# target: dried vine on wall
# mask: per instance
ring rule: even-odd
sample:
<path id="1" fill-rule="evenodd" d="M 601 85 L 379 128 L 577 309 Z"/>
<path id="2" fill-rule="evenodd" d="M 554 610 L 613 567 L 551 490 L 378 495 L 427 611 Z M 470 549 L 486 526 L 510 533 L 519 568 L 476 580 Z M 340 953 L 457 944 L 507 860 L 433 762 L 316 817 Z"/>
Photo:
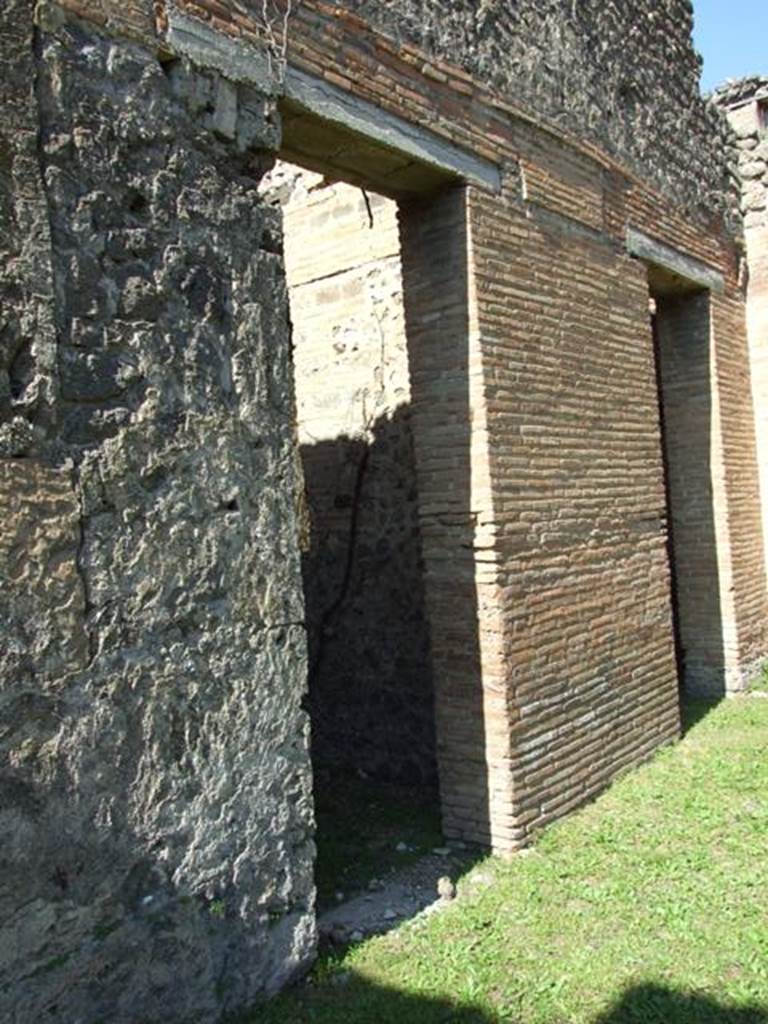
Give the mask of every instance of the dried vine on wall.
<path id="1" fill-rule="evenodd" d="M 294 0 L 260 0 L 259 20 L 267 46 L 267 50 L 271 73 L 278 83 L 282 84 L 285 80 L 287 64 L 287 54 L 290 19 L 295 7 Z"/>

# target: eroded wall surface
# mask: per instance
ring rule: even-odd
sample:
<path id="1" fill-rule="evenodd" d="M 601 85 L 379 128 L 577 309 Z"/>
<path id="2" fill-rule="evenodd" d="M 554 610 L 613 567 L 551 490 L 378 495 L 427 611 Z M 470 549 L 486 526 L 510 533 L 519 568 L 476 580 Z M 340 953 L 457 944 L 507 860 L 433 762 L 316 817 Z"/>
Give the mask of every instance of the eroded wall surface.
<path id="1" fill-rule="evenodd" d="M 2 748 L 0 755 L 0 1018 L 11 1021 L 211 1021 L 274 990 L 309 962 L 314 951 L 312 810 L 306 714 L 300 708 L 307 667 L 295 500 L 298 490 L 286 291 L 276 213 L 258 200 L 255 151 L 274 144 L 273 105 L 265 96 L 177 62 L 163 67 L 144 49 L 56 19 L 34 28 L 30 3 L 13 0 L 2 16 L 3 112 L 0 194 L 3 311 L 0 356 L 3 527 L 0 554 Z"/>
<path id="2" fill-rule="evenodd" d="M 286 265 L 290 296 L 298 430 L 307 505 L 307 542 L 303 565 L 309 648 L 309 700 L 314 767 L 358 772 L 405 784 L 436 784 L 433 692 L 411 414 L 411 396 L 396 202 L 280 163 L 261 185 L 283 209 Z"/>
<path id="3" fill-rule="evenodd" d="M 671 194 L 691 210 L 733 208 L 732 195 L 728 187 L 728 165 L 723 148 L 728 133 L 718 112 L 701 101 L 699 90 L 700 59 L 691 46 L 692 7 L 688 0 L 617 2 L 602 0 L 478 0 L 404 0 L 396 6 L 383 0 L 350 0 L 344 5 L 404 43 L 411 43 L 451 65 L 459 65 L 477 81 L 489 83 L 512 102 L 593 143 L 635 169 L 644 179 Z"/>

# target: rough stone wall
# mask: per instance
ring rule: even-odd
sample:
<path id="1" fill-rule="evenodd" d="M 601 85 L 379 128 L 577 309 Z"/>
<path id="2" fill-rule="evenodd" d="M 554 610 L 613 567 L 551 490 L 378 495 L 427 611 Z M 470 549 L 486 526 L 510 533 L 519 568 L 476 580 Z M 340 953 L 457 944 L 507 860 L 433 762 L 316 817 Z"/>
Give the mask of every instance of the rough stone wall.
<path id="1" fill-rule="evenodd" d="M 31 20 L 31 5 L 25 0 L 13 0 L 5 7 L 3 49 L 3 74 L 0 78 L 0 109 L 4 112 L 0 132 L 0 216 L 3 230 L 0 234 L 0 294 L 4 298 L 0 323 L 0 401 L 3 415 L 0 424 L 0 455 L 9 456 L 35 450 L 45 436 L 53 416 L 56 339 L 52 308 L 53 282 L 49 259 L 50 231 L 39 161 L 36 104 L 34 86 L 36 73 Z"/>
<path id="2" fill-rule="evenodd" d="M 10 1021 L 212 1021 L 275 990 L 314 955 L 312 810 L 306 714 L 300 709 L 306 666 L 296 509 L 297 480 L 287 301 L 277 215 L 258 199 L 259 151 L 276 143 L 272 105 L 263 96 L 177 62 L 164 66 L 140 47 L 104 39 L 85 27 L 51 20 L 33 30 L 31 4 L 15 0 L 2 11 L 3 113 L 0 180 L 2 329 L 0 334 L 3 531 L 0 552 L 2 622 L 0 772 L 0 1018 Z"/>
<path id="3" fill-rule="evenodd" d="M 305 482 L 309 535 L 303 565 L 309 647 L 309 697 L 314 765 L 365 771 L 373 776 L 410 784 L 436 782 L 433 696 L 418 515 L 418 499 L 411 424 L 409 369 L 403 310 L 403 291 L 396 203 L 279 163 L 263 184 L 283 207 L 286 265 L 290 294 L 298 428 Z"/>
<path id="4" fill-rule="evenodd" d="M 735 159 L 738 182 L 741 188 L 741 210 L 746 234 L 765 225 L 768 220 L 768 77 L 754 76 L 722 87 L 714 93 L 714 102 L 724 110 L 735 137 L 731 139 L 730 155 Z"/>
<path id="5" fill-rule="evenodd" d="M 495 86 L 505 96 L 615 156 L 692 212 L 733 211 L 733 196 L 725 150 L 727 126 L 717 110 L 699 97 L 700 61 L 691 42 L 693 8 L 690 0 L 636 0 L 632 3 L 597 0 L 447 0 L 404 0 L 396 5 L 380 0 L 347 0 L 343 5 L 398 39 L 410 42 L 452 64 L 458 64 L 482 82 Z"/>

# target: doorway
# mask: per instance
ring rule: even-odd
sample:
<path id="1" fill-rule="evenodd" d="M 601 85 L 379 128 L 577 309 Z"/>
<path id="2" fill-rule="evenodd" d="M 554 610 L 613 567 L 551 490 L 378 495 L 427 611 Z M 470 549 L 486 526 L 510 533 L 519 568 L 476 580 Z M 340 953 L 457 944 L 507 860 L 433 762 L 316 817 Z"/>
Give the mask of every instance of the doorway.
<path id="1" fill-rule="evenodd" d="M 725 657 L 713 491 L 712 434 L 713 426 L 710 303 L 710 293 L 673 274 L 651 266 L 649 274 L 651 320 L 656 361 L 665 479 L 669 556 L 678 676 L 683 694 L 701 697 L 719 697 L 725 694 Z"/>
<path id="2" fill-rule="evenodd" d="M 308 641 L 308 697 L 318 835 L 317 884 L 321 908 L 371 882 L 377 875 L 423 854 L 441 841 L 436 752 L 434 694 L 422 547 L 397 203 L 383 195 L 280 160 L 261 186 L 265 200 L 282 208 L 285 258 L 292 328 L 297 430 L 304 482 L 302 569 Z"/>

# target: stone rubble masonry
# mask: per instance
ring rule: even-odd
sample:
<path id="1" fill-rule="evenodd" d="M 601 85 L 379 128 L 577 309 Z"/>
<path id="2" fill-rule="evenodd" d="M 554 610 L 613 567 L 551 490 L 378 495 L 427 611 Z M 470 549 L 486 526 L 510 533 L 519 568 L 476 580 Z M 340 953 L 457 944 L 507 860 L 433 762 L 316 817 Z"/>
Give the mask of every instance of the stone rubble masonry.
<path id="1" fill-rule="evenodd" d="M 299 546 L 301 494 L 281 218 L 258 194 L 258 182 L 290 129 L 292 150 L 315 162 L 345 158 L 358 182 L 381 170 L 377 139 L 339 144 L 334 129 L 282 99 L 282 53 L 272 52 L 273 85 L 265 81 L 261 4 L 231 0 L 43 0 L 6 0 L 0 13 L 0 248 L 0 495 L 4 501 L 1 680 L 0 1016 L 8 1020 L 214 1022 L 270 993 L 309 964 L 314 952 L 313 828 L 305 693 L 307 662 Z M 698 634 L 699 650 L 723 654 L 694 685 L 738 691 L 766 653 L 765 566 L 735 185 L 722 115 L 698 99 L 688 0 L 643 3 L 408 0 L 394 4 L 302 0 L 289 19 L 287 70 L 316 78 L 499 170 L 488 189 L 415 163 L 411 195 L 397 197 L 419 527 L 434 684 L 437 757 L 446 834 L 511 851 L 679 734 L 668 524 L 681 510 L 667 507 L 657 371 L 667 420 L 698 428 L 662 348 L 698 342 L 696 369 L 709 408 L 709 549 L 691 573 L 709 572 L 717 639 Z M 698 294 L 683 325 L 673 313 L 694 284 L 626 251 L 628 230 L 704 265 L 724 286 Z M 221 41 L 208 66 L 203 44 L 192 61 L 172 48 L 180 15 Z M 751 325 L 762 265 L 749 235 Z M 651 289 L 662 307 L 657 367 L 648 301 Z M 698 461 L 689 479 L 700 490 L 707 473 Z"/>
<path id="2" fill-rule="evenodd" d="M 735 136 L 733 157 L 741 188 L 741 207 L 743 216 L 748 270 L 747 295 L 747 314 L 752 388 L 755 412 L 764 539 L 768 537 L 768 77 L 753 76 L 724 86 L 716 91 L 715 100 L 726 113 Z M 768 546 L 764 556 L 768 566 Z"/>
<path id="3" fill-rule="evenodd" d="M 97 33 L 88 24 L 53 19 L 50 31 L 34 27 L 29 3 L 14 0 L 2 10 L 3 110 L 0 171 L 2 329 L 0 333 L 2 539 L 0 543 L 0 693 L 3 721 L 0 762 L 0 1020 L 23 1022 L 209 1022 L 261 999 L 307 968 L 315 953 L 313 822 L 307 716 L 300 706 L 306 683 L 306 643 L 297 532 L 294 410 L 287 300 L 277 212 L 259 202 L 251 154 L 276 145 L 274 105 L 269 98 L 182 64 L 161 66 L 153 52 Z M 225 130 L 217 121 L 221 97 L 236 93 L 238 116 Z"/>

